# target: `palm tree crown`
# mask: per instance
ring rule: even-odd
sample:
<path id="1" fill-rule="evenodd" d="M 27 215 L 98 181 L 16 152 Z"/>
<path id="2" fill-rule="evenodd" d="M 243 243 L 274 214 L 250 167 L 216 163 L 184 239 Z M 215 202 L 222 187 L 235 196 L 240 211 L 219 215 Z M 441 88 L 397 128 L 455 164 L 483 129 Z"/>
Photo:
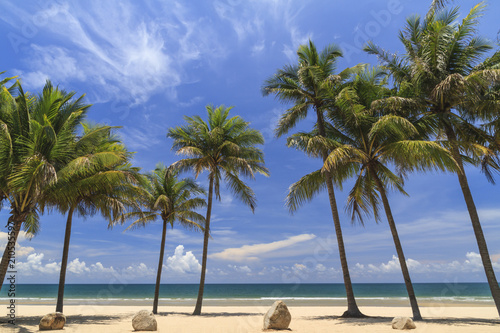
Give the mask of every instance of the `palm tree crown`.
<path id="1" fill-rule="evenodd" d="M 254 211 L 256 204 L 256 198 L 252 189 L 240 179 L 240 175 L 254 178 L 256 172 L 267 176 L 269 172 L 264 165 L 264 158 L 262 150 L 254 146 L 265 143 L 263 137 L 259 131 L 250 128 L 248 123 L 238 116 L 229 118 L 229 111 L 232 109 L 221 106 L 215 108 L 209 105 L 207 109 L 208 120 L 206 123 L 200 116 L 186 117 L 187 126 L 170 129 L 167 135 L 174 140 L 173 148 L 180 154 L 189 157 L 173 164 L 174 167 L 184 171 L 193 170 L 196 177 L 203 171 L 207 171 L 209 180 L 207 211 L 205 221 L 202 266 L 199 291 L 197 301 L 193 315 L 201 315 L 208 249 L 208 243 L 210 232 L 210 221 L 213 197 L 215 191 L 216 198 L 220 200 L 220 185 L 222 178 L 232 193 Z"/>
<path id="2" fill-rule="evenodd" d="M 159 293 L 164 254 L 166 234 L 168 223 L 173 228 L 175 222 L 179 223 L 186 228 L 199 230 L 203 230 L 205 219 L 203 216 L 196 212 L 196 209 L 206 206 L 205 200 L 195 195 L 205 194 L 205 190 L 201 187 L 191 178 L 178 178 L 179 170 L 158 164 L 153 172 L 146 174 L 147 181 L 143 185 L 141 194 L 135 198 L 137 205 L 136 209 L 124 215 L 124 219 L 137 218 L 126 230 L 133 228 L 142 227 L 160 218 L 163 223 L 162 237 L 153 305 L 153 314 L 158 312 Z"/>

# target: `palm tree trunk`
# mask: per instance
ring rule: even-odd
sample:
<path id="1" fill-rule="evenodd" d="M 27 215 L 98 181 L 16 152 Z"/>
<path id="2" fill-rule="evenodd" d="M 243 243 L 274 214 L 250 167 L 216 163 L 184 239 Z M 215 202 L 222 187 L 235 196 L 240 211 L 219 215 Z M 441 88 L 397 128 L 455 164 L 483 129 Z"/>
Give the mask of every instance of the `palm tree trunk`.
<path id="1" fill-rule="evenodd" d="M 166 236 L 167 225 L 167 221 L 166 218 L 163 222 L 163 228 L 161 244 L 160 255 L 157 273 L 157 277 L 156 281 L 154 298 L 153 307 L 153 314 L 157 314 L 159 295 L 160 284 L 161 278 L 162 268 L 163 264 L 164 252 Z"/>
<path id="2" fill-rule="evenodd" d="M 352 317 L 357 318 L 362 317 L 366 317 L 359 309 L 356 302 L 353 290 L 348 266 L 342 232 L 335 196 L 331 171 L 324 171 L 325 173 L 326 183 L 328 191 L 329 199 L 337 240 L 343 276 L 344 284 L 345 285 L 348 309 L 343 313 L 342 317 L 347 318 Z M 319 108 L 315 107 L 317 115 L 318 129 L 320 135 L 324 137 L 326 136 L 323 115 Z M 327 158 L 327 153 L 323 152 L 323 162 L 325 162 Z"/>
<path id="3" fill-rule="evenodd" d="M 379 190 L 381 197 L 394 242 L 399 261 L 404 279 L 412 310 L 413 314 L 413 321 L 422 320 L 422 318 L 414 291 L 406 261 L 393 216 L 386 193 L 385 189 L 381 181 L 376 174 L 371 168 L 370 172 L 374 179 Z"/>
<path id="4" fill-rule="evenodd" d="M 58 290 L 58 296 L 56 306 L 56 312 L 63 312 L 63 303 L 64 297 L 65 281 L 69 251 L 69 247 L 71 234 L 72 223 L 72 219 L 75 207 L 73 205 L 69 210 L 67 220 L 65 234 L 61 264 L 60 275 Z"/>
<path id="5" fill-rule="evenodd" d="M 327 186 L 329 198 L 335 229 L 339 251 L 340 258 L 343 275 L 344 285 L 345 285 L 348 308 L 343 314 L 342 317 L 347 318 L 352 317 L 357 318 L 362 317 L 366 317 L 361 312 L 358 307 L 355 299 L 350 276 L 346 255 L 338 211 L 335 198 L 331 174 L 330 176 L 329 171 L 326 176 Z"/>
<path id="6" fill-rule="evenodd" d="M 204 237 L 203 252 L 201 273 L 199 289 L 196 305 L 194 310 L 193 315 L 200 315 L 201 313 L 204 289 L 205 279 L 207 260 L 208 248 L 208 244 L 210 232 L 210 221 L 212 205 L 213 195 L 213 184 L 214 182 L 213 175 L 210 175 L 209 188 L 209 192 L 207 206 L 206 220 L 205 224 Z"/>
<path id="7" fill-rule="evenodd" d="M 485 272 L 489 285 L 497 310 L 500 316 L 500 287 L 497 281 L 487 246 L 486 242 L 472 194 L 469 187 L 467 178 L 458 146 L 455 133 L 452 128 L 448 127 L 446 130 L 447 137 L 451 144 L 451 152 L 453 157 L 457 162 L 460 170 L 457 174 L 469 214 L 472 225 Z"/>
<path id="8" fill-rule="evenodd" d="M 1 291 L 6 274 L 9 269 L 10 265 L 8 264 L 14 264 L 14 269 L 16 264 L 11 262 L 12 257 L 15 255 L 15 247 L 20 230 L 23 220 L 13 214 L 9 218 L 8 222 L 8 226 L 13 225 L 12 230 L 9 230 L 8 237 L 8 241 L 5 248 L 0 265 L 0 289 Z"/>

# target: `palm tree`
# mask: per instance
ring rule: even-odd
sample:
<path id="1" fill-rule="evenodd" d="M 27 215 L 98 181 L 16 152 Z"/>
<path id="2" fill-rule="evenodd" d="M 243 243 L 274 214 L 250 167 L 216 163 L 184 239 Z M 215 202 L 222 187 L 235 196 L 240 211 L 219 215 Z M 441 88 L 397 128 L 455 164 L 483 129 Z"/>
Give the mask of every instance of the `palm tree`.
<path id="1" fill-rule="evenodd" d="M 363 224 L 363 215 L 372 212 L 379 221 L 378 209 L 381 198 L 395 245 L 412 309 L 414 321 L 422 319 L 399 237 L 387 196 L 388 189 L 393 188 L 406 195 L 403 186 L 403 175 L 396 175 L 389 169 L 389 164 L 394 164 L 405 173 L 413 170 L 422 171 L 430 169 L 449 170 L 456 170 L 456 164 L 448 151 L 434 142 L 412 139 L 419 136 L 419 129 L 406 119 L 396 115 L 385 115 L 380 111 L 371 109 L 372 102 L 391 92 L 385 86 L 385 72 L 376 69 L 369 71 L 365 71 L 358 74 L 350 87 L 343 90 L 339 95 L 336 102 L 338 106 L 336 114 L 329 114 L 333 122 L 342 124 L 343 132 L 348 135 L 341 138 L 344 143 L 333 141 L 330 154 L 325 162 L 325 169 L 333 170 L 357 169 L 356 180 L 348 198 L 348 207 L 352 214 L 352 219 L 357 218 Z M 339 182 L 346 173 L 339 172 Z M 307 138 L 301 137 L 294 142 L 298 143 Z"/>
<path id="2" fill-rule="evenodd" d="M 288 65 L 281 69 L 272 77 L 266 80 L 262 90 L 264 95 L 275 94 L 280 101 L 286 103 L 293 103 L 293 106 L 284 112 L 280 119 L 275 132 L 278 137 L 284 135 L 296 125 L 298 121 L 305 118 L 311 109 L 315 112 L 317 120 L 315 125 L 319 136 L 318 141 L 326 136 L 325 113 L 335 97 L 334 92 L 340 88 L 345 80 L 349 77 L 356 68 L 349 68 L 337 75 L 333 75 L 337 58 L 342 56 L 342 52 L 335 45 L 328 45 L 319 55 L 313 42 L 309 40 L 309 45 L 300 45 L 297 52 L 299 60 L 298 65 Z M 321 189 L 327 188 L 333 221 L 339 249 L 340 258 L 347 298 L 348 308 L 344 313 L 343 317 L 363 317 L 356 303 L 352 287 L 336 200 L 333 185 L 331 171 L 325 170 L 315 172 L 304 177 L 291 187 L 290 194 L 296 185 L 305 184 L 312 182 L 319 182 Z M 302 202 L 311 199 L 313 193 L 302 193 L 306 196 L 293 204 L 287 198 L 288 206 L 291 212 L 295 211 Z M 329 154 L 325 149 L 320 155 L 324 162 Z"/>
<path id="3" fill-rule="evenodd" d="M 93 215 L 99 212 L 111 222 L 115 220 L 125 212 L 128 201 L 132 200 L 138 192 L 136 185 L 140 180 L 137 168 L 130 167 L 128 161 L 131 155 L 117 138 L 111 132 L 114 127 L 106 126 L 92 126 L 83 123 L 83 134 L 74 145 L 77 157 L 64 166 L 58 173 L 58 181 L 46 189 L 40 202 L 40 207 L 43 212 L 45 207 L 56 208 L 63 213 L 67 213 L 67 219 L 61 265 L 56 312 L 63 312 L 64 291 L 73 216 L 75 212 L 84 217 Z"/>
<path id="4" fill-rule="evenodd" d="M 0 209 L 6 199 L 7 201 L 8 194 L 7 179 L 11 169 L 11 165 L 10 161 L 12 152 L 11 147 L 12 138 L 11 137 L 11 130 L 9 126 L 13 114 L 13 110 L 15 106 L 15 101 L 12 94 L 18 83 L 17 81 L 8 88 L 4 85 L 16 77 L 11 77 L 0 80 Z M 6 72 L 0 72 L 0 75 L 4 74 Z"/>
<path id="5" fill-rule="evenodd" d="M 7 165 L 2 165 L 2 176 L 6 186 L 4 193 L 8 193 L 11 212 L 9 223 L 13 229 L 10 236 L 11 240 L 5 248 L 0 265 L 0 289 L 2 285 L 12 253 L 9 248 L 16 244 L 21 227 L 30 235 L 36 234 L 38 230 L 38 201 L 42 197 L 45 188 L 57 181 L 57 172 L 72 159 L 74 155 L 73 144 L 75 140 L 75 131 L 91 105 L 83 103 L 83 96 L 74 99 L 75 92 L 69 93 L 54 87 L 48 80 L 41 94 L 36 97 L 24 92 L 21 85 L 17 85 L 17 95 L 4 127 L 8 129 L 9 134 L 8 140 L 4 140 L 0 143 L 8 145 L 7 149 L 2 148 L 3 153 L 8 149 Z"/>
<path id="6" fill-rule="evenodd" d="M 178 178 L 179 171 L 172 168 L 168 168 L 158 163 L 155 170 L 147 175 L 148 182 L 145 183 L 144 189 L 142 194 L 137 201 L 146 211 L 138 210 L 124 214 L 124 219 L 137 218 L 126 230 L 133 228 L 142 227 L 161 218 L 163 222 L 162 236 L 156 282 L 153 306 L 153 313 L 157 315 L 159 294 L 164 254 L 167 226 L 169 225 L 173 228 L 175 222 L 180 223 L 183 227 L 192 229 L 203 230 L 204 217 L 194 210 L 206 206 L 205 200 L 195 196 L 199 194 L 205 194 L 205 190 L 201 187 L 191 178 Z"/>
<path id="7" fill-rule="evenodd" d="M 252 189 L 240 179 L 240 174 L 253 179 L 256 172 L 266 176 L 270 173 L 264 165 L 263 152 L 254 146 L 265 143 L 263 137 L 259 131 L 250 128 L 248 123 L 238 116 L 229 118 L 229 112 L 233 107 L 226 108 L 222 105 L 216 108 L 208 104 L 206 108 L 208 117 L 207 123 L 200 116 L 184 117 L 188 125 L 170 129 L 167 136 L 174 140 L 173 148 L 177 154 L 189 157 L 176 162 L 172 166 L 182 171 L 192 170 L 197 178 L 202 171 L 207 171 L 209 182 L 207 209 L 205 221 L 202 266 L 198 296 L 197 301 L 193 315 L 201 315 L 207 261 L 208 243 L 210 232 L 210 220 L 212 207 L 213 193 L 220 201 L 220 184 L 223 179 L 232 193 L 250 208 L 253 212 L 256 206 L 256 198 Z"/>
<path id="8" fill-rule="evenodd" d="M 488 135 L 475 125 L 479 122 L 494 118 L 499 112 L 499 104 L 484 98 L 484 92 L 500 81 L 499 56 L 492 61 L 487 60 L 481 63 L 482 58 L 492 47 L 487 41 L 476 34 L 476 27 L 485 8 L 485 3 L 478 3 L 460 23 L 456 23 L 459 15 L 458 8 L 438 12 L 432 7 L 423 22 L 418 15 L 408 18 L 405 29 L 399 33 L 407 54 L 401 56 L 393 55 L 370 42 L 366 47 L 366 51 L 377 56 L 391 74 L 400 89 L 406 90 L 407 95 L 402 97 L 393 97 L 382 100 L 378 104 L 389 110 L 398 111 L 405 110 L 408 116 L 426 120 L 430 127 L 431 132 L 449 151 L 458 164 L 457 176 L 466 203 L 487 278 L 497 309 L 500 315 L 500 289 L 493 268 L 475 204 L 470 189 L 464 167 L 464 162 L 479 163 L 478 155 L 491 154 L 486 150 Z"/>

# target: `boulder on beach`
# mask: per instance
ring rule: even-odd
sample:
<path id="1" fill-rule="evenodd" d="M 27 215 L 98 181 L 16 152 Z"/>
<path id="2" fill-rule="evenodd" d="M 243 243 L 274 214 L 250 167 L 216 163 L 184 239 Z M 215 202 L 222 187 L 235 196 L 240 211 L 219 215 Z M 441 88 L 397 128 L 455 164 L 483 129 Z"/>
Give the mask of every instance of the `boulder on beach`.
<path id="1" fill-rule="evenodd" d="M 401 330 L 414 329 L 416 328 L 416 326 L 411 318 L 407 317 L 395 317 L 392 321 L 392 328 Z"/>
<path id="2" fill-rule="evenodd" d="M 286 305 L 283 301 L 276 301 L 271 307 L 268 311 L 264 317 L 264 329 L 270 329 L 283 330 L 288 329 L 289 325 L 291 321 L 291 315 Z"/>
<path id="3" fill-rule="evenodd" d="M 132 321 L 132 325 L 135 331 L 157 331 L 157 322 L 152 312 L 147 310 L 141 310 L 133 317 Z"/>
<path id="4" fill-rule="evenodd" d="M 55 312 L 57 313 L 51 313 L 44 316 L 40 321 L 39 326 L 39 330 L 62 330 L 66 322 L 66 318 L 65 315 L 59 312 Z"/>

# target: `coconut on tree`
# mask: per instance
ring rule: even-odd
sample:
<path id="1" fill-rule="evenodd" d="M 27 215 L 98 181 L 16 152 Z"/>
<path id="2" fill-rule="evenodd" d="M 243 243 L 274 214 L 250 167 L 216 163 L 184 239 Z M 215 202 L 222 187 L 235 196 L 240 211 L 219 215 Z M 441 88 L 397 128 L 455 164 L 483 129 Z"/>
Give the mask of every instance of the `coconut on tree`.
<path id="1" fill-rule="evenodd" d="M 188 157 L 176 162 L 171 166 L 181 171 L 193 171 L 196 178 L 205 170 L 208 174 L 208 198 L 204 229 L 204 235 L 201 276 L 197 301 L 193 315 L 200 315 L 202 307 L 208 251 L 208 244 L 210 233 L 210 222 L 214 193 L 217 200 L 221 200 L 220 191 L 221 183 L 224 182 L 231 193 L 254 211 L 256 206 L 256 197 L 254 192 L 246 183 L 241 180 L 241 176 L 249 177 L 254 180 L 256 172 L 266 176 L 270 173 L 264 165 L 264 156 L 262 150 L 256 146 L 265 143 L 262 134 L 258 131 L 249 127 L 249 123 L 245 121 L 239 116 L 228 117 L 232 107 L 227 108 L 223 105 L 217 107 L 210 105 L 206 106 L 207 114 L 207 122 L 199 116 L 185 117 L 186 125 L 172 128 L 168 132 L 167 137 L 174 139 L 173 148 L 177 154 Z"/>

